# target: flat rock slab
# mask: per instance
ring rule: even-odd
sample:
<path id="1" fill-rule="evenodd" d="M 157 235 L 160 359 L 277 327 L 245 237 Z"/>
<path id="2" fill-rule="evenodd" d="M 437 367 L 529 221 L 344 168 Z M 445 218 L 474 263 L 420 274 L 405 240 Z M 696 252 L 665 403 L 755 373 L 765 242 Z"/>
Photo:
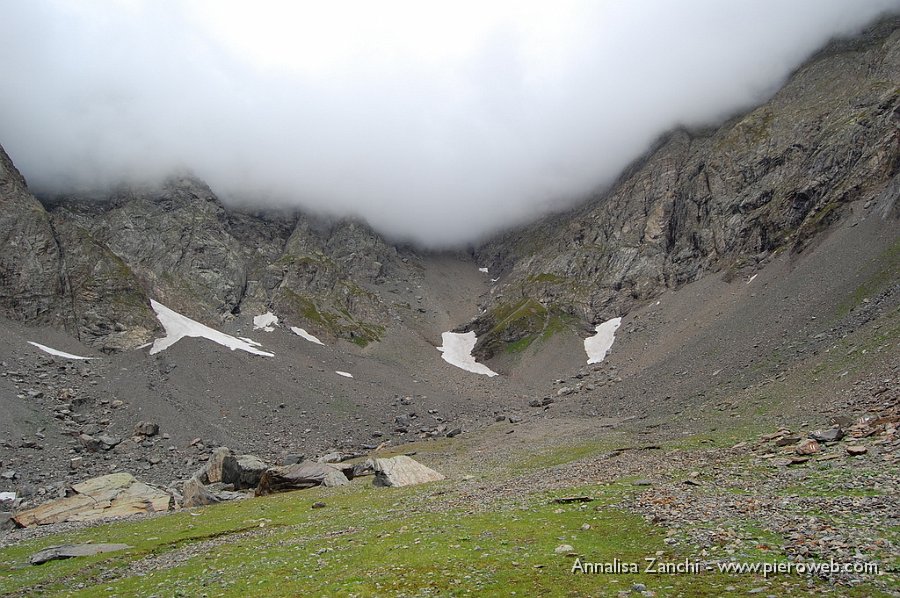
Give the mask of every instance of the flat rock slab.
<path id="1" fill-rule="evenodd" d="M 385 487 L 402 487 L 446 479 L 443 475 L 405 455 L 382 459 L 375 459 L 373 465 L 375 473 L 374 485 Z"/>
<path id="2" fill-rule="evenodd" d="M 31 556 L 29 560 L 30 564 L 35 565 L 39 565 L 50 561 L 78 557 L 90 556 L 103 553 L 118 551 L 130 548 L 132 546 L 125 544 L 80 544 L 76 545 L 65 545 L 49 547 Z"/>
<path id="3" fill-rule="evenodd" d="M 297 464 L 269 468 L 263 473 L 256 491 L 256 496 L 263 496 L 275 493 L 305 489 L 321 485 L 328 487 L 339 486 L 349 484 L 348 478 L 338 469 L 330 465 L 309 461 L 305 461 Z"/>
<path id="4" fill-rule="evenodd" d="M 125 516 L 142 513 L 169 511 L 171 498 L 166 492 L 138 481 L 129 473 L 117 473 L 90 479 L 72 486 L 75 495 L 51 501 L 31 509 L 17 513 L 12 519 L 20 526 L 25 527 L 58 523 L 70 521 L 90 521 L 102 518 Z"/>

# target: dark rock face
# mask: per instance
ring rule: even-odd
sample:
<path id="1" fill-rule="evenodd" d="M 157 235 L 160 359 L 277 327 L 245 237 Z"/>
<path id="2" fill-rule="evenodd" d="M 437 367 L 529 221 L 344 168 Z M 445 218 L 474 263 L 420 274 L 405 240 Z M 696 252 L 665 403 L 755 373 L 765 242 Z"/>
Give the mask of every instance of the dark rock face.
<path id="1" fill-rule="evenodd" d="M 883 23 L 858 40 L 834 45 L 805 66 L 767 103 L 709 133 L 673 132 L 614 185 L 579 209 L 492 240 L 478 251 L 479 262 L 489 264 L 492 272 L 504 272 L 503 283 L 484 306 L 488 312 L 467 327 L 479 333 L 477 353 L 486 358 L 500 345 L 542 332 L 559 317 L 595 322 L 628 312 L 632 305 L 717 270 L 732 277 L 781 250 L 800 251 L 843 213 L 848 202 L 874 200 L 895 217 L 900 163 L 900 95 L 895 74 L 900 71 L 900 20 Z"/>

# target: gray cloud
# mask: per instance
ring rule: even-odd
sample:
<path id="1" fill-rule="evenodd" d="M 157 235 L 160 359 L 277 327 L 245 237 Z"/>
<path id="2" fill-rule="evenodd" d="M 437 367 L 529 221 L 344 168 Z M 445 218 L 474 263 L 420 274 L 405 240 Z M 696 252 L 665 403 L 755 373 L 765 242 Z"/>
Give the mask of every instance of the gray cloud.
<path id="1" fill-rule="evenodd" d="M 150 180 L 190 168 L 228 202 L 258 205 L 293 205 L 325 214 L 359 216 L 387 235 L 435 247 L 465 243 L 569 204 L 612 179 L 662 133 L 675 126 L 711 125 L 770 96 L 794 68 L 832 37 L 852 34 L 885 13 L 900 11 L 900 0 L 643 0 L 555 3 L 535 7 L 521 2 L 488 4 L 490 11 L 460 1 L 425 13 L 421 3 L 350 5 L 361 14 L 322 13 L 314 4 L 286 15 L 264 2 L 240 18 L 264 36 L 233 41 L 234 23 L 203 13 L 210 1 L 142 0 L 0 0 L 0 21 L 6 25 L 0 43 L 0 139 L 34 189 L 45 191 L 101 186 L 126 180 Z"/>

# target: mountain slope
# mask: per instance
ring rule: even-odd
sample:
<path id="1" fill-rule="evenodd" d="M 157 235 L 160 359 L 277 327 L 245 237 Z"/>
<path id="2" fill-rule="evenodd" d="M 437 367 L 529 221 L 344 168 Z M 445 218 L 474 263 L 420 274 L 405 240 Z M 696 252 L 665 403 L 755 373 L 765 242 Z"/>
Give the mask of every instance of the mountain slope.
<path id="1" fill-rule="evenodd" d="M 505 275 L 484 306 L 487 313 L 465 327 L 479 332 L 481 356 L 490 357 L 504 344 L 539 335 L 546 327 L 545 313 L 567 315 L 592 324 L 627 312 L 668 288 L 677 288 L 712 271 L 725 271 L 728 276 L 766 261 L 778 251 L 800 251 L 843 214 L 848 203 L 873 201 L 896 217 L 897 176 L 900 169 L 900 91 L 895 74 L 900 72 L 900 21 L 893 19 L 874 28 L 856 41 L 837 43 L 799 70 L 769 102 L 709 133 L 674 132 L 620 178 L 616 184 L 574 212 L 556 216 L 489 241 L 477 251 L 478 259 Z M 532 313 L 510 321 L 509 313 L 528 303 Z"/>

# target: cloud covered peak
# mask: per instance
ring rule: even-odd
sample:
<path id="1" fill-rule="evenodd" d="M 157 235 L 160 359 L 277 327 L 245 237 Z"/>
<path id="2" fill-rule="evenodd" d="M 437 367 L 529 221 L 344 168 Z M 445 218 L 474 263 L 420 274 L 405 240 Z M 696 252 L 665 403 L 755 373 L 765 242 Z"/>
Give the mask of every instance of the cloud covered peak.
<path id="1" fill-rule="evenodd" d="M 35 190 L 48 192 L 154 179 L 188 168 L 206 181 L 227 202 L 265 206 L 290 205 L 325 214 L 362 217 L 386 235 L 435 247 L 462 244 L 566 206 L 614 177 L 668 128 L 712 124 L 766 99 L 800 63 L 834 36 L 851 35 L 886 12 L 900 12 L 900 0 L 732 0 L 536 2 L 236 2 L 221 0 L 33 0 L 0 3 L 0 18 L 8 26 L 0 44 L 4 59 L 0 67 L 0 139 Z"/>

